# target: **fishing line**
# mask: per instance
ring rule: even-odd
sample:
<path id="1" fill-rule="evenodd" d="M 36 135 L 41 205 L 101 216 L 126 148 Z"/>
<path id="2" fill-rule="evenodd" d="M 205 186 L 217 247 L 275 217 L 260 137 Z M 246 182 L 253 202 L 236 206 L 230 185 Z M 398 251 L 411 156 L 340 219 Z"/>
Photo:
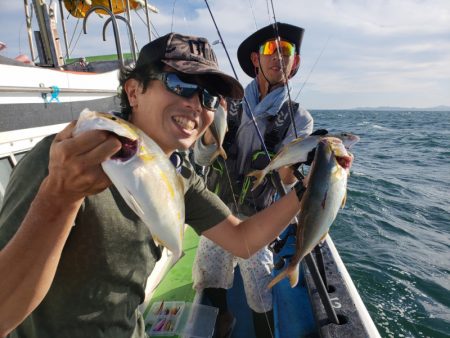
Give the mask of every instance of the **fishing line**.
<path id="1" fill-rule="evenodd" d="M 82 30 L 81 28 L 80 31 L 76 40 L 70 54 L 73 54 L 73 52 L 77 45 L 83 31 Z"/>
<path id="2" fill-rule="evenodd" d="M 234 66 L 232 62 L 225 44 L 223 40 L 220 32 L 210 8 L 207 0 L 205 0 L 205 2 L 218 34 L 223 47 L 225 51 L 235 77 L 238 82 L 240 80 L 239 79 L 235 70 Z M 247 106 L 249 112 L 251 116 L 251 118 L 256 128 L 258 137 L 261 143 L 262 143 L 263 149 L 266 155 L 270 162 L 270 155 L 268 151 L 263 138 L 260 131 L 253 113 L 249 104 L 244 94 L 243 100 Z"/>
<path id="3" fill-rule="evenodd" d="M 298 138 L 298 134 L 294 117 L 290 92 L 289 79 L 285 71 L 285 65 L 283 57 L 281 54 L 281 39 L 278 28 L 278 23 L 276 17 L 274 8 L 272 0 L 270 0 L 271 5 L 272 9 L 274 23 L 273 24 L 274 29 L 276 34 L 277 48 L 277 53 L 283 75 L 286 81 L 287 92 L 288 96 L 288 109 L 291 121 L 292 126 L 293 126 L 295 138 Z M 266 0 L 266 1 L 268 5 L 268 1 Z"/>
<path id="4" fill-rule="evenodd" d="M 152 28 L 152 32 L 155 38 L 161 37 L 160 36 L 160 35 L 156 29 L 156 28 L 152 22 L 150 20 L 150 25 L 151 25 L 153 29 Z"/>
<path id="5" fill-rule="evenodd" d="M 72 44 L 74 36 L 75 36 L 77 28 L 79 24 L 80 20 L 76 20 L 75 28 L 73 30 L 73 34 L 72 32 L 71 38 L 69 42 L 69 48 L 72 48 L 72 53 L 73 51 Z"/>
<path id="6" fill-rule="evenodd" d="M 331 37 L 329 35 L 321 51 L 316 59 L 314 64 L 313 65 L 301 87 L 298 92 L 294 100 L 298 100 L 297 99 L 301 92 L 303 88 L 309 79 L 318 62 L 322 55 Z"/>
<path id="7" fill-rule="evenodd" d="M 152 34 L 154 38 L 158 38 L 160 36 L 153 23 L 150 20 L 150 24 L 152 28 L 151 33 Z M 147 25 L 146 21 L 142 18 L 137 10 L 135 10 L 135 12 L 138 17 L 144 25 L 144 26 L 148 26 Z M 142 11 L 144 11 L 144 8 L 141 8 Z"/>
<path id="8" fill-rule="evenodd" d="M 270 22 L 270 11 L 268 1 L 266 0 L 266 3 L 267 15 L 269 18 L 269 24 Z"/>
<path id="9" fill-rule="evenodd" d="M 172 7 L 172 11 L 171 26 L 171 30 L 169 31 L 173 32 L 173 28 L 174 16 L 175 6 L 176 0 L 174 0 L 173 3 Z"/>
<path id="10" fill-rule="evenodd" d="M 249 3 L 252 14 L 254 20 L 255 26 L 255 30 L 259 29 L 258 28 L 256 21 L 256 19 L 252 4 L 252 2 L 253 1 L 249 0 Z"/>

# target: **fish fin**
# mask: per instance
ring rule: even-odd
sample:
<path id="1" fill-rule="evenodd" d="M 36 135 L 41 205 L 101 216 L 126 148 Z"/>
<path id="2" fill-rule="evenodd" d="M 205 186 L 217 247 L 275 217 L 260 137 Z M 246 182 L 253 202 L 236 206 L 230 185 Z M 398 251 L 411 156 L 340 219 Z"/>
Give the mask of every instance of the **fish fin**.
<path id="1" fill-rule="evenodd" d="M 299 278 L 299 271 L 300 261 L 296 266 L 291 269 L 290 270 L 287 274 L 288 274 L 290 284 L 291 288 L 293 288 L 298 284 Z"/>
<path id="2" fill-rule="evenodd" d="M 269 289 L 271 288 L 283 279 L 288 275 L 287 272 L 287 268 L 281 272 L 275 277 L 271 280 L 267 287 Z"/>
<path id="3" fill-rule="evenodd" d="M 328 230 L 321 238 L 319 241 L 319 243 L 325 240 L 325 239 L 328 234 Z"/>
<path id="4" fill-rule="evenodd" d="M 252 176 L 256 178 L 256 179 L 253 184 L 251 191 L 254 191 L 262 182 L 266 174 L 264 170 L 255 170 L 246 175 L 248 176 Z"/>
<path id="5" fill-rule="evenodd" d="M 177 172 L 177 177 L 178 183 L 181 189 L 180 191 L 186 192 L 185 191 L 185 186 L 184 181 L 180 173 L 179 175 Z"/>
<path id="6" fill-rule="evenodd" d="M 224 160 L 227 160 L 227 155 L 225 151 L 222 146 L 221 146 L 218 151 L 218 154 L 223 157 Z"/>
<path id="7" fill-rule="evenodd" d="M 306 138 L 304 137 L 299 137 L 295 139 L 289 144 L 293 145 L 298 143 L 304 140 Z"/>
<path id="8" fill-rule="evenodd" d="M 178 247 L 174 248 L 170 248 L 162 241 L 156 236 L 152 234 L 152 238 L 155 243 L 159 246 L 162 246 L 166 248 L 170 251 L 173 256 L 175 260 L 175 262 L 179 260 L 180 258 L 184 256 L 185 253 L 183 252 L 181 246 L 179 249 Z"/>
<path id="9" fill-rule="evenodd" d="M 144 214 L 143 208 L 142 208 L 139 203 L 129 191 L 127 190 L 128 197 L 127 195 L 126 197 L 129 202 L 128 204 L 135 213 L 139 216 L 145 215 Z"/>
<path id="10" fill-rule="evenodd" d="M 210 159 L 210 163 L 214 162 L 218 156 L 222 156 L 224 160 L 227 160 L 227 155 L 223 147 L 221 147 L 215 151 L 212 155 Z"/>
<path id="11" fill-rule="evenodd" d="M 343 209 L 346 203 L 347 196 L 347 192 L 345 192 L 343 199 L 341 203 L 341 209 Z"/>
<path id="12" fill-rule="evenodd" d="M 156 245 L 157 244 L 159 246 L 164 246 L 164 244 L 159 238 L 152 234 L 152 238 Z"/>

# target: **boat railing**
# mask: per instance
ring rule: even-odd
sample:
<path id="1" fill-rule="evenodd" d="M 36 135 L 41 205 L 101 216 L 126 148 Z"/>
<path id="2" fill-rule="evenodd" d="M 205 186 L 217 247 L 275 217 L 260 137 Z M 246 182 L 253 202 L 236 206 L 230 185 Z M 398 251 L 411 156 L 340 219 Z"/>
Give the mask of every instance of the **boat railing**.
<path id="1" fill-rule="evenodd" d="M 130 38 L 130 45 L 132 56 L 135 63 L 137 59 L 137 57 L 135 43 L 133 30 L 128 20 L 122 16 L 118 15 L 114 15 L 115 18 L 125 22 L 126 26 L 127 26 Z M 106 41 L 106 37 L 105 34 L 107 25 L 113 20 L 113 17 L 109 17 L 106 21 L 103 27 L 103 33 L 102 31 L 103 37 L 103 41 Z"/>
<path id="2" fill-rule="evenodd" d="M 96 6 L 91 7 L 86 13 L 85 17 L 83 21 L 83 30 L 84 34 L 87 34 L 86 26 L 87 20 L 91 13 L 99 9 L 104 11 L 109 15 L 113 25 L 113 29 L 115 41 L 117 52 L 118 58 L 121 65 L 122 67 L 124 64 L 122 50 L 121 46 L 120 37 L 119 31 L 117 23 L 116 16 L 111 10 L 104 6 L 100 5 L 96 5 Z"/>
<path id="3" fill-rule="evenodd" d="M 68 93 L 73 94 L 78 93 L 101 94 L 118 94 L 117 90 L 99 89 L 92 89 L 70 88 L 63 88 L 54 86 L 48 87 L 35 87 L 13 86 L 0 86 L 0 93 L 30 93 L 52 94 L 57 92 L 60 93 Z"/>

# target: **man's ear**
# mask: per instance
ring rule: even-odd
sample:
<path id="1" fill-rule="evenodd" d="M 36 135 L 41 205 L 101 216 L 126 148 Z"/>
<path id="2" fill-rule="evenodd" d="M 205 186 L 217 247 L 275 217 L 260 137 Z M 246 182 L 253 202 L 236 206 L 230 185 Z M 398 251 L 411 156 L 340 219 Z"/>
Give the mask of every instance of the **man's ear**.
<path id="1" fill-rule="evenodd" d="M 289 78 L 293 77 L 297 72 L 299 67 L 300 67 L 300 63 L 301 59 L 299 54 L 295 54 L 294 59 L 293 65 L 290 73 Z"/>
<path id="2" fill-rule="evenodd" d="M 128 100 L 131 107 L 135 106 L 137 103 L 137 95 L 139 92 L 140 88 L 140 84 L 137 80 L 133 79 L 129 79 L 125 82 L 124 87 L 124 89 L 127 94 Z"/>
<path id="3" fill-rule="evenodd" d="M 259 54 L 256 52 L 252 52 L 250 56 L 250 58 L 254 67 L 257 68 L 261 67 L 260 66 L 259 59 Z"/>

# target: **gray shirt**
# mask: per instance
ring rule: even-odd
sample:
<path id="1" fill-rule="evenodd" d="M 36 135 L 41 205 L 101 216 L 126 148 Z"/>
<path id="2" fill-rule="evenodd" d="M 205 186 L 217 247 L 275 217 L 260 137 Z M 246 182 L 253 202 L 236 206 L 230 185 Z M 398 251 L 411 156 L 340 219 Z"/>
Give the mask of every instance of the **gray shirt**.
<path id="1" fill-rule="evenodd" d="M 75 223 L 67 240 L 51 288 L 41 303 L 9 337 L 73 337 L 86 338 L 109 337 L 114 338 L 145 337 L 144 322 L 137 306 L 144 301 L 146 281 L 154 267 L 158 251 L 147 227 L 127 205 L 113 186 L 96 195 L 86 197 L 77 215 Z M 48 174 L 49 147 L 54 137 L 48 137 L 42 141 L 20 161 L 13 172 L 6 192 L 3 206 L 0 215 L 0 248 L 4 247 L 16 232 L 37 192 L 42 181 Z M 181 173 L 188 189 L 185 195 L 186 221 L 199 234 L 225 219 L 231 213 L 219 198 L 208 190 L 203 181 L 194 171 L 187 158 L 183 157 Z"/>

